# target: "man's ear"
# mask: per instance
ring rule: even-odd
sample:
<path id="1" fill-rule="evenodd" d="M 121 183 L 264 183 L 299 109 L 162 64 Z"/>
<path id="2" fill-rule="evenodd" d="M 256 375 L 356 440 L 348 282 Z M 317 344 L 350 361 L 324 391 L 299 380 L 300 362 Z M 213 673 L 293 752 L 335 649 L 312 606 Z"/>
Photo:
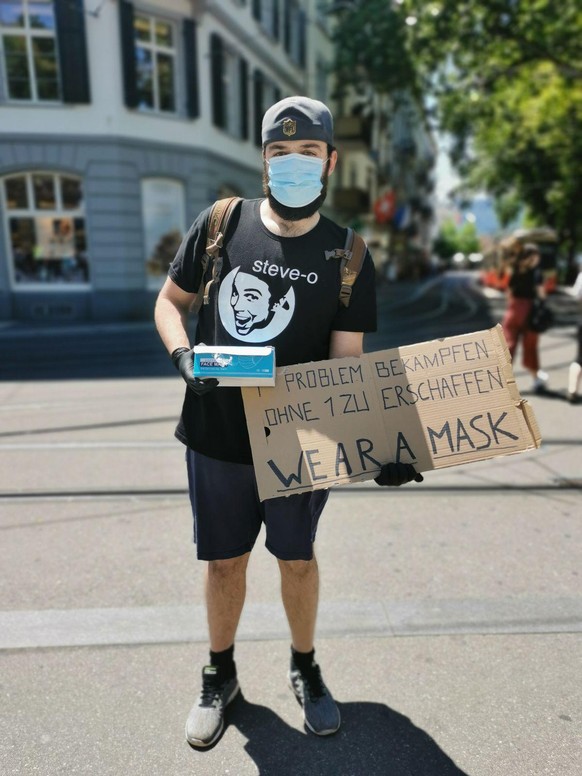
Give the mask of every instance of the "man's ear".
<path id="1" fill-rule="evenodd" d="M 331 153 L 329 157 L 328 169 L 328 173 L 330 176 L 333 172 L 336 166 L 338 158 L 338 155 L 337 150 L 334 149 Z"/>

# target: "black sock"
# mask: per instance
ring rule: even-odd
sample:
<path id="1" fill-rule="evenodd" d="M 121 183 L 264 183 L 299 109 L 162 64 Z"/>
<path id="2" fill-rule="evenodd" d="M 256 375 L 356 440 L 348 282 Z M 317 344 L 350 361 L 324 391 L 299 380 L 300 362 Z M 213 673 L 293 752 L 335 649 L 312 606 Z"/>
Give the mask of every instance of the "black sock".
<path id="1" fill-rule="evenodd" d="M 306 653 L 297 651 L 291 646 L 291 664 L 302 673 L 308 672 L 314 661 L 314 649 Z"/>
<path id="2" fill-rule="evenodd" d="M 225 679 L 230 679 L 236 675 L 236 666 L 233 658 L 234 650 L 234 644 L 225 650 L 218 652 L 214 652 L 210 649 L 210 665 L 217 667 L 219 676 Z"/>

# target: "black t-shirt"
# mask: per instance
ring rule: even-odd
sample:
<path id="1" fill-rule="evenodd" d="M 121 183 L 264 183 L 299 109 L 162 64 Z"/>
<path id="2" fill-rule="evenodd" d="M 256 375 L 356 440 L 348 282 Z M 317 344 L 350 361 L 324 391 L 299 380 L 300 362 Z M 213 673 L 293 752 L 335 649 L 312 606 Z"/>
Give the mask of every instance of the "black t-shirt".
<path id="1" fill-rule="evenodd" d="M 278 366 L 328 359 L 331 331 L 374 331 L 376 327 L 375 273 L 371 255 L 367 253 L 347 308 L 339 304 L 340 276 L 338 258 L 326 259 L 325 252 L 344 247 L 347 231 L 323 216 L 309 233 L 296 237 L 281 237 L 269 232 L 262 222 L 259 211 L 261 200 L 243 200 L 232 217 L 226 235 L 220 279 L 211 286 L 209 303 L 200 309 L 194 342 L 212 345 L 273 345 Z M 185 445 L 210 457 L 238 463 L 253 463 L 240 388 L 219 387 L 199 398 L 187 389 L 176 435 Z M 203 211 L 187 233 L 169 270 L 169 276 L 183 291 L 197 293 L 202 279 L 202 258 L 205 248 L 207 225 L 210 209 Z M 206 270 L 205 281 L 211 277 L 211 265 Z"/>
<path id="2" fill-rule="evenodd" d="M 540 267 L 530 268 L 522 272 L 515 270 L 512 274 L 509 281 L 509 287 L 514 298 L 533 299 L 537 297 L 537 287 L 543 284 L 543 277 Z"/>

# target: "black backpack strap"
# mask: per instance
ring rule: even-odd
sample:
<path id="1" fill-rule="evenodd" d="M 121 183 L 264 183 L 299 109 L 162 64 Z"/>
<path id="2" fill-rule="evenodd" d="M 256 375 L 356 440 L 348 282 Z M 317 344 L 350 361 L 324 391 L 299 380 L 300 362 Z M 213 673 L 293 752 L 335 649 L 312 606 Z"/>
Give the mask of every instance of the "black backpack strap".
<path id="1" fill-rule="evenodd" d="M 220 253 L 228 227 L 231 216 L 241 199 L 240 197 L 230 197 L 215 201 L 213 205 L 209 216 L 206 246 L 206 251 L 202 258 L 202 277 L 196 301 L 190 310 L 196 314 L 203 303 L 208 305 L 210 288 L 215 281 L 219 279 L 222 266 L 222 257 Z M 210 280 L 205 284 L 205 274 L 210 262 L 212 262 L 212 272 Z"/>
<path id="2" fill-rule="evenodd" d="M 367 249 L 367 245 L 362 237 L 352 229 L 348 227 L 344 248 L 325 252 L 325 259 L 336 258 L 340 259 L 340 273 L 341 285 L 339 297 L 339 302 L 347 308 L 349 305 L 353 286 L 358 276 L 363 264 Z"/>

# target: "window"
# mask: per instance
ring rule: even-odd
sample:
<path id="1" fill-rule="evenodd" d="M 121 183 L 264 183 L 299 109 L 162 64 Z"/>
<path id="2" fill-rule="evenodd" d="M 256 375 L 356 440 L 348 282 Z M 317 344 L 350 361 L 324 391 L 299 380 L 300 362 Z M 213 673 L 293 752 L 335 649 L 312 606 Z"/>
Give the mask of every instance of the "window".
<path id="1" fill-rule="evenodd" d="M 193 20 L 172 21 L 135 9 L 134 4 L 125 0 L 119 0 L 125 106 L 129 108 L 137 108 L 145 112 L 180 114 L 193 118 L 199 116 L 197 46 L 196 41 L 197 27 Z"/>
<path id="2" fill-rule="evenodd" d="M 330 66 L 322 59 L 318 58 L 316 63 L 315 82 L 315 98 L 327 104 L 328 98 L 328 86 L 329 74 L 331 70 Z"/>
<path id="3" fill-rule="evenodd" d="M 175 256 L 185 231 L 185 196 L 183 184 L 179 181 L 161 178 L 148 178 L 142 180 L 142 211 L 146 257 L 147 287 L 153 290 L 159 290 L 164 282 L 170 264 Z"/>
<path id="4" fill-rule="evenodd" d="M 35 172 L 4 177 L 0 190 L 0 194 L 3 198 L 13 282 L 15 286 L 22 287 L 37 284 L 58 286 L 67 285 L 86 285 L 89 281 L 89 268 L 86 245 L 84 209 L 81 179 L 75 177 L 44 172 Z"/>
<path id="5" fill-rule="evenodd" d="M 55 17 L 53 3 L 48 0 L 20 0 L 20 2 L 0 2 L 0 28 L 2 48 L 4 77 L 6 93 L 9 99 L 21 101 L 48 102 L 60 101 L 61 95 L 57 49 L 55 31 Z"/>
<path id="6" fill-rule="evenodd" d="M 136 81 L 138 96 L 138 108 L 163 112 L 176 112 L 176 32 L 173 24 L 152 16 L 136 13 L 134 17 L 135 51 Z"/>
<path id="7" fill-rule="evenodd" d="M 89 77 L 86 46 L 83 0 L 0 0 L 0 98 L 20 102 L 30 102 L 52 104 L 60 102 L 69 103 L 90 103 Z"/>
<path id="8" fill-rule="evenodd" d="M 210 43 L 211 49 L 211 62 L 213 123 L 237 138 L 244 139 L 248 138 L 248 66 L 246 61 L 224 44 L 223 40 L 218 34 L 212 34 Z"/>
<path id="9" fill-rule="evenodd" d="M 316 5 L 316 21 L 325 31 L 329 31 L 329 15 L 331 12 L 331 5 L 330 0 L 317 0 Z"/>
<path id="10" fill-rule="evenodd" d="M 222 72 L 223 85 L 222 89 L 223 101 L 223 111 L 226 118 L 225 128 L 232 134 L 238 137 L 241 137 L 241 109 L 240 102 L 236 98 L 239 82 L 239 58 L 226 48 L 223 55 Z"/>
<path id="11" fill-rule="evenodd" d="M 284 47 L 293 62 L 303 67 L 305 66 L 306 26 L 306 17 L 297 0 L 284 0 L 284 26 L 283 39 Z"/>
<path id="12" fill-rule="evenodd" d="M 267 34 L 274 38 L 279 38 L 279 0 L 253 0 L 253 16 L 261 25 Z"/>

